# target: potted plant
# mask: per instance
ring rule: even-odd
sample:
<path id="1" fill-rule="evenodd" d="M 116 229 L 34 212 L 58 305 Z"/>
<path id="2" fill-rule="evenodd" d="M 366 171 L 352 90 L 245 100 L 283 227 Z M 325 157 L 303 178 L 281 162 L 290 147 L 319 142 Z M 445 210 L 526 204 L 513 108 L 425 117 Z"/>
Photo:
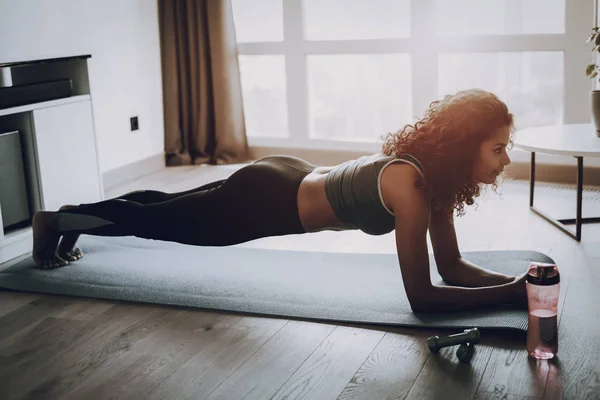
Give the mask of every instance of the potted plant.
<path id="1" fill-rule="evenodd" d="M 600 138 L 600 90 L 592 89 L 591 92 L 591 101 L 593 121 L 596 129 L 596 133 Z M 598 27 L 594 27 L 591 33 L 586 40 L 586 44 L 593 43 L 592 53 L 594 53 L 594 58 L 596 57 L 595 53 L 600 53 L 600 35 Z M 586 74 L 591 80 L 597 77 L 600 71 L 599 70 L 598 64 L 595 59 L 594 62 L 586 67 Z"/>

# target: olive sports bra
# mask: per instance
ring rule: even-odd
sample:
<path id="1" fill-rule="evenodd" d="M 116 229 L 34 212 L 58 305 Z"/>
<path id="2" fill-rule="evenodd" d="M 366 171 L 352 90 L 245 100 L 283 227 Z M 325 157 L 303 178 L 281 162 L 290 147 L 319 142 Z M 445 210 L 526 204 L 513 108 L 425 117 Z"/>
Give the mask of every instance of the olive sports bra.
<path id="1" fill-rule="evenodd" d="M 395 220 L 393 212 L 386 207 L 382 198 L 380 182 L 383 170 L 389 165 L 396 162 L 408 163 L 416 168 L 423 177 L 423 168 L 420 162 L 414 157 L 408 154 L 398 157 L 394 155 L 387 156 L 379 153 L 362 157 L 342 163 L 329 172 L 325 182 L 325 189 L 327 198 L 338 219 L 345 225 L 345 229 L 358 229 L 368 234 L 375 235 L 381 235 L 391 232 L 395 227 Z"/>

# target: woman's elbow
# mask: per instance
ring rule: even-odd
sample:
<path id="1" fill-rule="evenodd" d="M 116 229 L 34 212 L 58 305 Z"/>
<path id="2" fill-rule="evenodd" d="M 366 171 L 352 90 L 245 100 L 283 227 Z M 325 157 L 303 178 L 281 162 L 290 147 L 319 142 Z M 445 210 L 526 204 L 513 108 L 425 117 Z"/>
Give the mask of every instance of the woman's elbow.
<path id="1" fill-rule="evenodd" d="M 413 312 L 424 313 L 429 313 L 437 311 L 439 311 L 434 307 L 430 304 L 422 302 L 410 302 L 411 309 Z"/>
<path id="2" fill-rule="evenodd" d="M 410 306 L 413 312 L 418 312 L 425 313 L 437 311 L 435 305 L 431 300 L 432 296 L 425 291 L 421 291 L 418 293 L 414 293 L 408 294 L 408 298 Z"/>

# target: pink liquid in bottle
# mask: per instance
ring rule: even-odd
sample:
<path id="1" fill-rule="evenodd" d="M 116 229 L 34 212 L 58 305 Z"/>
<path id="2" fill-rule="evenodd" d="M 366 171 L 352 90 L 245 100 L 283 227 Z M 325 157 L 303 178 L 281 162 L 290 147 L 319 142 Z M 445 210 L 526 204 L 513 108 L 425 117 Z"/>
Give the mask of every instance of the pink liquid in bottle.
<path id="1" fill-rule="evenodd" d="M 527 343 L 526 347 L 530 356 L 537 359 L 550 359 L 556 356 L 558 352 L 558 325 L 557 321 L 558 305 L 560 286 L 560 276 L 557 266 L 554 264 L 532 262 L 529 267 L 526 279 L 526 286 L 528 301 L 529 315 L 528 322 Z"/>

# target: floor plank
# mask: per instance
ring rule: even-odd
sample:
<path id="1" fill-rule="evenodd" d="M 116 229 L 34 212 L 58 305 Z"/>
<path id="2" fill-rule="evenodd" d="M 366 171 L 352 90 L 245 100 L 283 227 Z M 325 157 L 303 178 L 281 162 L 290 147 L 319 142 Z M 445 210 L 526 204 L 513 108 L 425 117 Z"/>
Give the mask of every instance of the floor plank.
<path id="1" fill-rule="evenodd" d="M 255 400 L 270 399 L 284 383 L 328 336 L 335 329 L 335 325 L 329 325 L 294 321 L 290 321 L 236 371 L 227 379 L 209 396 L 207 400 L 223 400 L 236 399 Z"/>
<path id="2" fill-rule="evenodd" d="M 181 367 L 173 371 L 170 377 L 162 383 L 158 390 L 151 394 L 147 399 L 204 399 L 232 374 L 283 327 L 289 321 L 281 319 L 272 319 L 252 317 L 242 318 L 205 346 Z"/>
<path id="3" fill-rule="evenodd" d="M 384 336 L 384 332 L 358 328 L 338 326 L 325 341 L 318 346 L 314 352 L 284 384 L 271 399 L 329 399 L 336 398 L 344 389 L 376 346 Z"/>
<path id="4" fill-rule="evenodd" d="M 0 318 L 0 343 L 13 335 L 18 333 L 34 324 L 40 323 L 45 318 L 53 315 L 68 306 L 72 300 L 65 296 L 61 296 L 39 295 L 39 297 L 29 302 L 29 296 L 23 293 L 23 301 L 16 293 L 17 303 L 25 303 L 25 305 L 18 307 L 10 307 L 14 309 Z"/>
<path id="5" fill-rule="evenodd" d="M 135 342 L 154 324 L 160 321 L 159 316 L 165 314 L 165 309 L 140 305 L 123 304 L 111 308 L 89 323 L 93 325 L 92 329 L 75 340 L 64 349 L 50 357 L 38 360 L 39 362 L 27 371 L 14 371 L 9 380 L 9 399 L 27 398 L 35 399 L 60 398 L 87 379 L 94 371 L 106 364 L 114 362 L 123 352 L 127 352 Z"/>
<path id="6" fill-rule="evenodd" d="M 24 306 L 39 298 L 40 296 L 39 294 L 27 293 L 16 292 L 3 290 L 0 290 L 0 317 L 19 309 Z"/>
<path id="7" fill-rule="evenodd" d="M 357 372 L 338 398 L 346 400 L 368 399 L 405 399 L 415 380 L 431 353 L 427 345 L 427 337 L 433 333 L 428 330 L 404 329 L 396 329 L 395 332 L 387 332 L 383 338 Z"/>
<path id="8" fill-rule="evenodd" d="M 469 363 L 461 363 L 458 359 L 456 353 L 458 346 L 454 346 L 441 349 L 440 353 L 431 355 L 428 359 L 405 399 L 469 399 L 473 397 L 490 357 L 492 347 L 484 344 L 476 344 L 474 356 Z"/>
<path id="9" fill-rule="evenodd" d="M 111 372 L 89 380 L 77 390 L 69 394 L 67 398 L 74 399 L 86 398 L 113 399 L 148 399 L 175 372 L 188 362 L 205 347 L 213 342 L 233 325 L 239 322 L 243 317 L 188 309 L 177 312 L 178 317 L 172 322 L 149 334 L 148 339 L 154 341 L 155 347 L 144 352 L 131 352 L 123 358 L 119 364 L 114 366 Z"/>
<path id="10" fill-rule="evenodd" d="M 542 362 L 538 363 L 530 358 L 524 348 L 522 340 L 517 341 L 501 340 L 492 355 L 489 359 L 475 398 L 478 399 L 482 397 L 479 393 L 496 393 L 502 397 L 508 396 L 527 397 L 539 398 L 543 397 L 548 371 L 547 362 Z"/>
<path id="11" fill-rule="evenodd" d="M 60 318 L 64 319 L 88 321 L 92 320 L 117 304 L 118 302 L 105 300 L 86 298 L 75 298 L 65 307 L 54 315 L 55 318 Z"/>
<path id="12" fill-rule="evenodd" d="M 544 399 L 600 399 L 600 331 L 599 327 L 600 315 L 600 294 L 597 286 L 585 280 L 578 280 L 574 279 L 571 283 L 570 291 L 574 294 L 566 299 L 563 311 L 563 315 L 559 329 L 559 343 L 558 358 L 549 364 L 548 378 Z"/>
<path id="13" fill-rule="evenodd" d="M 14 389 L 14 379 L 21 374 L 31 377 L 30 372 L 34 370 L 39 363 L 62 352 L 74 342 L 87 334 L 91 326 L 83 321 L 67 321 L 52 317 L 48 317 L 3 341 L 0 346 L 0 393 L 11 394 Z"/>

